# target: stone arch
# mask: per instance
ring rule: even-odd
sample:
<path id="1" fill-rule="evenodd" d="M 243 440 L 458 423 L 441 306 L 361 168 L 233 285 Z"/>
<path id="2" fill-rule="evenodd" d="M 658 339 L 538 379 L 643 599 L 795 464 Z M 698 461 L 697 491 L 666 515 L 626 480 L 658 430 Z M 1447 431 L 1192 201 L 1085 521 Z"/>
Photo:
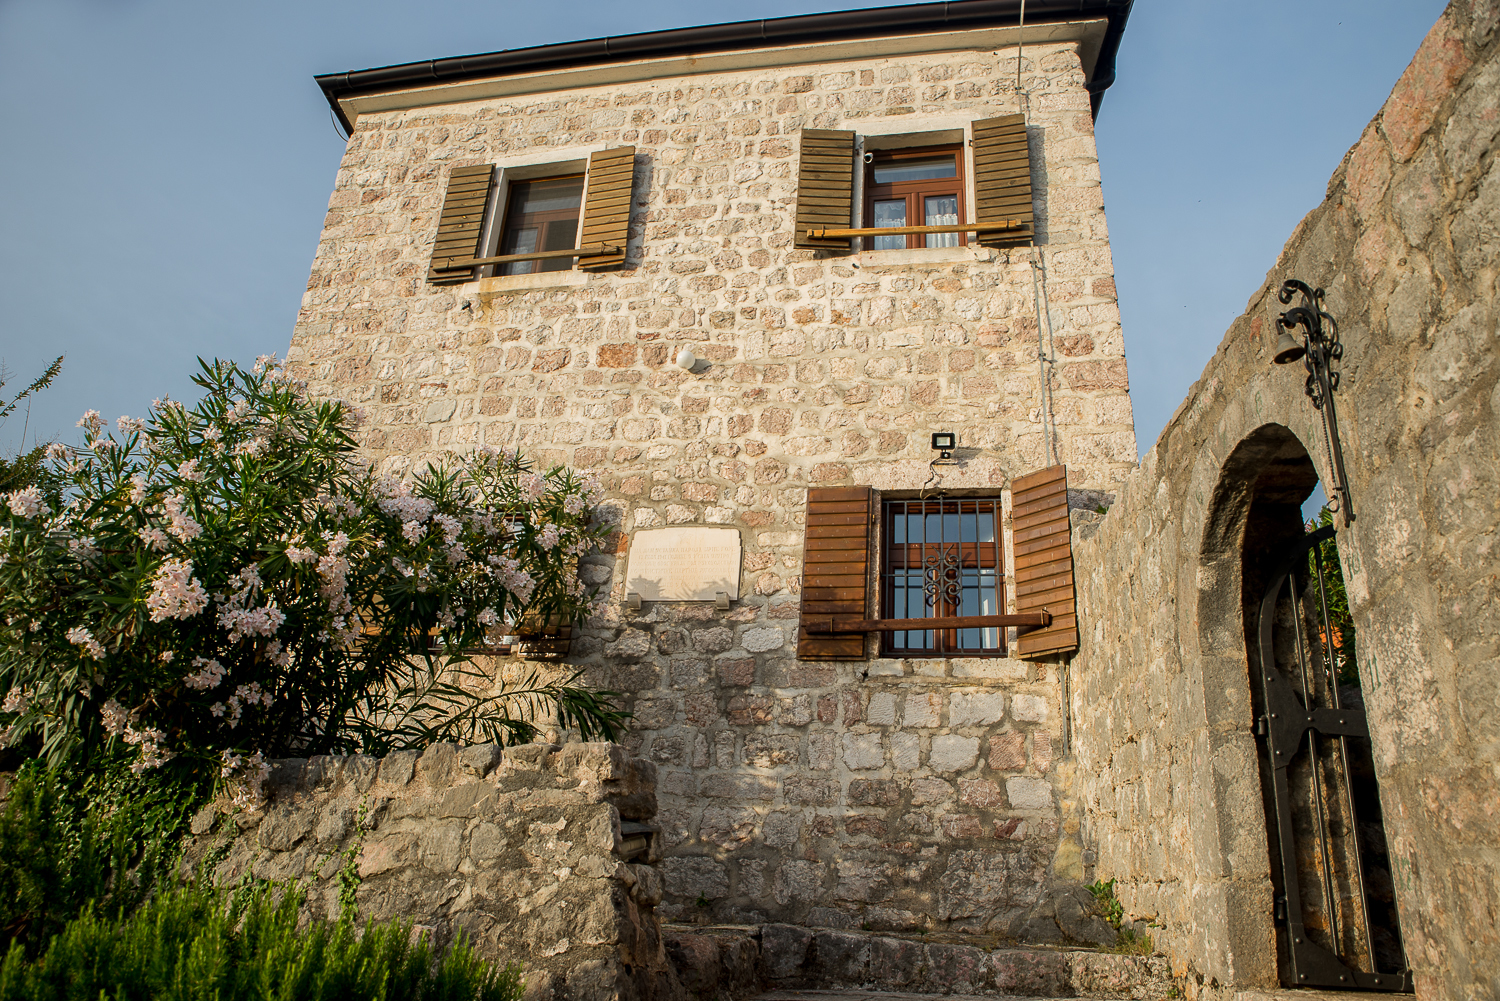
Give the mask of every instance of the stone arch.
<path id="1" fill-rule="evenodd" d="M 1269 422 L 1245 430 L 1222 461 L 1204 514 L 1198 548 L 1197 628 L 1206 715 L 1225 746 L 1220 761 L 1240 774 L 1222 778 L 1215 806 L 1226 868 L 1255 901 L 1225 914 L 1227 938 L 1234 953 L 1231 964 L 1263 983 L 1276 983 L 1276 939 L 1272 913 L 1273 881 L 1272 838 L 1267 826 L 1268 776 L 1262 772 L 1254 736 L 1255 690 L 1249 681 L 1255 611 L 1272 567 L 1281 560 L 1285 544 L 1302 535 L 1300 507 L 1320 479 L 1313 457 L 1295 432 L 1284 424 Z"/>

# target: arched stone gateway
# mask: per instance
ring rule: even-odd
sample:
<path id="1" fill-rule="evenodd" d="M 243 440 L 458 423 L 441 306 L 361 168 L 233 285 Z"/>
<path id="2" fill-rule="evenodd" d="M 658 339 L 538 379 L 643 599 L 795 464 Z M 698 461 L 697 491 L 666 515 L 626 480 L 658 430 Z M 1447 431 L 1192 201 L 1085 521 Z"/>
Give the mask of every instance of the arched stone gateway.
<path id="1" fill-rule="evenodd" d="M 1284 885 L 1277 829 L 1268 837 L 1257 718 L 1267 714 L 1260 653 L 1260 606 L 1295 554 L 1291 544 L 1303 535 L 1299 505 L 1316 481 L 1332 482 L 1319 415 L 1306 397 L 1301 367 L 1273 365 L 1277 288 L 1290 277 L 1327 290 L 1325 305 L 1343 332 L 1342 382 L 1336 396 L 1349 486 L 1357 519 L 1334 532 L 1357 643 L 1354 667 L 1370 733 L 1368 769 L 1378 782 L 1399 929 L 1418 997 L 1500 997 L 1500 771 L 1500 504 L 1500 346 L 1495 311 L 1500 188 L 1491 151 L 1498 130 L 1478 109 L 1492 107 L 1499 52 L 1495 16 L 1457 1 L 1436 25 L 1387 103 L 1330 182 L 1327 200 L 1305 218 L 1180 409 L 1102 519 L 1074 525 L 1081 646 L 1067 673 L 1085 849 L 1097 853 L 1089 878 L 1113 879 L 1128 918 L 1146 923 L 1193 994 L 1276 985 L 1288 968 L 1273 914 Z M 1363 944 L 1357 891 L 1323 885 L 1322 871 L 1339 871 L 1343 839 L 1303 875 L 1313 912 L 1319 895 L 1343 901 L 1333 920 L 1304 917 L 1303 926 L 1350 955 L 1383 951 L 1374 934 Z M 1309 616 L 1311 568 L 1269 605 L 1292 647 L 1318 626 Z M 1301 665 L 1272 623 L 1273 664 L 1300 687 Z M 1317 752 L 1324 766 L 1344 755 L 1329 732 Z M 1330 771 L 1324 808 L 1337 804 Z"/>

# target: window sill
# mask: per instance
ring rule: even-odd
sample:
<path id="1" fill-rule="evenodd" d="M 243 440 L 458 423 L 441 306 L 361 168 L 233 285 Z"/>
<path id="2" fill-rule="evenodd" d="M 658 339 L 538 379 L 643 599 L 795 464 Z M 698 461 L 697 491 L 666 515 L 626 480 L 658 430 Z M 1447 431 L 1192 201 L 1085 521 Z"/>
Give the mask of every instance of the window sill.
<path id="1" fill-rule="evenodd" d="M 589 279 L 589 273 L 576 269 L 565 271 L 546 272 L 534 274 L 501 276 L 482 279 L 467 285 L 476 286 L 480 293 L 507 293 L 578 287 L 586 285 Z"/>
<path id="2" fill-rule="evenodd" d="M 966 246 L 864 251 L 855 256 L 854 264 L 860 267 L 877 267 L 928 264 L 938 264 L 954 262 L 990 262 L 996 260 L 997 252 L 994 248 L 976 245 Z"/>

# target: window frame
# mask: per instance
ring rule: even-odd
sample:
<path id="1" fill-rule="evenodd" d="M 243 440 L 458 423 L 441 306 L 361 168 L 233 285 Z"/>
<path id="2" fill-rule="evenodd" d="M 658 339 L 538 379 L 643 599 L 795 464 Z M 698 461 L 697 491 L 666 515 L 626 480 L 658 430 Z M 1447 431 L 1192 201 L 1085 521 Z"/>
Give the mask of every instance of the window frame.
<path id="1" fill-rule="evenodd" d="M 480 257 L 500 256 L 500 247 L 504 239 L 513 183 L 582 175 L 585 182 L 580 197 L 579 219 L 574 235 L 574 246 L 578 245 L 582 233 L 589 190 L 589 150 L 580 157 L 531 163 L 496 164 L 497 175 L 486 210 Z M 501 274 L 505 265 L 488 264 L 478 267 L 478 278 L 511 277 L 527 277 L 541 272 L 535 270 L 520 276 Z M 568 268 L 559 271 L 579 270 L 579 257 L 572 257 Z"/>
<path id="2" fill-rule="evenodd" d="M 876 201 L 889 201 L 903 196 L 907 203 L 907 225 L 925 225 L 917 220 L 925 219 L 924 198 L 951 195 L 957 199 L 956 217 L 959 224 L 968 223 L 968 185 L 967 142 L 948 142 L 933 144 L 866 149 L 860 165 L 862 226 L 874 228 L 874 205 Z M 952 153 L 955 166 L 955 175 L 951 178 L 891 182 L 877 185 L 874 180 L 875 167 L 882 162 L 926 158 Z M 906 234 L 906 248 L 880 248 L 885 250 L 904 249 L 943 249 L 928 247 L 927 239 L 940 234 Z M 969 233 L 957 233 L 957 247 L 968 246 Z M 871 245 L 868 249 L 874 251 L 873 242 L 880 237 L 864 237 Z"/>
<path id="3" fill-rule="evenodd" d="M 997 614 L 1008 613 L 1007 581 L 1006 504 L 1001 492 L 931 498 L 879 496 L 879 523 L 877 575 L 879 619 L 942 617 Z M 960 629 L 881 632 L 877 657 L 902 659 L 1004 658 L 1010 655 L 1005 626 Z M 935 547 L 939 556 L 951 545 L 959 547 L 959 604 L 929 605 L 926 590 L 934 576 L 929 551 Z M 895 517 L 911 514 L 913 506 L 929 510 L 920 511 L 924 533 L 920 558 L 922 598 L 916 610 L 911 605 L 910 548 L 914 543 L 897 541 Z M 962 523 L 965 507 L 972 505 L 975 518 L 974 567 L 980 571 L 974 589 L 981 603 L 979 608 L 964 609 L 964 545 Z M 960 539 L 952 541 L 940 538 L 934 544 L 924 537 L 928 518 L 937 513 L 941 525 L 946 521 L 948 505 L 956 506 L 960 524 Z M 992 515 L 992 539 L 981 543 L 977 519 L 980 512 Z M 907 572 L 907 583 L 903 587 L 906 609 L 898 608 L 897 569 Z M 994 645 L 966 646 L 964 634 L 973 633 L 982 645 L 986 633 L 993 633 Z M 908 637 L 924 634 L 931 646 L 906 646 Z M 984 610 L 982 592 L 988 590 L 995 607 Z M 898 560 L 897 545 L 908 549 Z M 988 565 L 982 547 L 990 547 Z"/>

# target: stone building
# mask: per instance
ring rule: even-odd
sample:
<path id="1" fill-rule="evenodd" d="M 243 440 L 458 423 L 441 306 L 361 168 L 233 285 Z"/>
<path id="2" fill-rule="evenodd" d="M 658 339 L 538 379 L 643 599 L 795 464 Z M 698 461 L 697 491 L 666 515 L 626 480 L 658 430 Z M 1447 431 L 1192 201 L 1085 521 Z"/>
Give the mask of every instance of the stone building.
<path id="1" fill-rule="evenodd" d="M 387 472 L 489 444 L 598 475 L 620 528 L 610 552 L 585 558 L 584 577 L 609 588 L 609 607 L 569 636 L 566 666 L 623 695 L 636 716 L 626 746 L 655 765 L 663 915 L 684 922 L 1107 943 L 1082 883 L 1114 878 L 1127 918 L 1152 934 L 1191 996 L 1297 980 L 1288 921 L 1341 948 L 1340 916 L 1375 890 L 1327 881 L 1329 913 L 1289 916 L 1260 684 L 1257 610 L 1276 560 L 1302 537 L 1300 502 L 1334 471 L 1300 374 L 1270 364 L 1282 280 L 1321 284 L 1345 331 L 1344 435 L 1354 519 L 1336 535 L 1360 646 L 1357 686 L 1368 721 L 1396 946 L 1380 976 L 1409 961 L 1424 997 L 1497 997 L 1495 810 L 1495 519 L 1495 7 L 1455 0 L 1156 446 L 1138 465 L 1093 128 L 1130 5 L 1116 0 L 1032 3 L 963 0 L 601 39 L 319 77 L 349 136 L 290 354 L 314 390 L 365 409 L 364 451 Z M 729 529 L 741 549 L 738 579 L 692 601 L 641 593 L 628 558 L 668 528 Z M 983 624 L 884 632 L 868 619 L 1031 616 L 1049 626 Z M 1280 630 L 1312 613 L 1295 589 L 1275 610 Z M 963 990 L 1000 990 L 1007 981 L 973 972 Z M 852 982 L 891 982 L 866 956 Z M 1323 868 L 1357 849 L 1346 831 Z"/>
<path id="2" fill-rule="evenodd" d="M 1077 820 L 1062 810 L 1051 780 L 1066 743 L 1057 659 L 1004 656 L 1014 630 L 972 629 L 962 635 L 975 655 L 927 656 L 922 648 L 885 652 L 858 635 L 844 660 L 797 658 L 808 491 L 872 487 L 888 519 L 947 501 L 948 517 L 995 540 L 967 599 L 980 613 L 1007 613 L 1012 602 L 1011 485 L 1018 476 L 1065 462 L 1073 489 L 1104 498 L 1134 464 L 1135 442 L 1092 125 L 1127 9 L 1116 3 L 1073 5 L 1068 16 L 1034 12 L 1022 35 L 1013 5 L 976 0 L 936 8 L 899 8 L 668 32 L 320 78 L 351 132 L 291 350 L 316 392 L 345 397 L 367 411 L 366 451 L 390 471 L 478 445 L 519 447 L 543 465 L 566 464 L 598 475 L 622 519 L 617 551 L 588 559 L 587 574 L 612 586 L 610 609 L 573 636 L 569 658 L 599 684 L 626 693 L 635 718 L 629 744 L 659 765 L 668 916 L 902 930 L 964 928 L 1010 934 L 1050 903 L 1049 886 L 1083 877 Z M 727 526 L 741 538 L 744 570 L 731 605 L 648 600 L 629 608 L 625 558 L 637 533 L 665 526 Z M 830 189 L 835 203 L 813 221 L 852 229 L 879 221 L 939 226 L 996 218 L 1016 229 L 808 240 L 808 215 Z M 453 261 L 589 246 L 601 239 L 621 252 L 440 268 Z M 952 464 L 933 466 L 932 432 L 955 434 Z M 689 370 L 675 364 L 683 348 L 699 359 Z"/>

